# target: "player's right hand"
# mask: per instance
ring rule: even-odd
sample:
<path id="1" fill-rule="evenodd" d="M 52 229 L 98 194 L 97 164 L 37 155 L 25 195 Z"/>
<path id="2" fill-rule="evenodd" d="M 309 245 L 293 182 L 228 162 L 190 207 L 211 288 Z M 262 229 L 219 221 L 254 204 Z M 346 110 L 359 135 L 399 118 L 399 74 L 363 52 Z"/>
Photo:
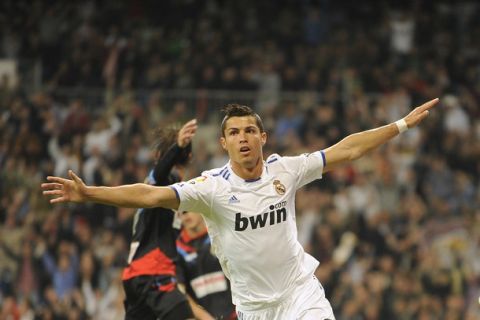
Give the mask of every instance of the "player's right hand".
<path id="1" fill-rule="evenodd" d="M 84 183 L 73 171 L 69 170 L 69 175 L 71 179 L 67 179 L 59 177 L 53 176 L 48 176 L 47 179 L 49 182 L 40 184 L 43 190 L 43 195 L 48 196 L 54 196 L 50 199 L 50 203 L 77 202 L 82 202 L 86 200 L 87 187 Z"/>

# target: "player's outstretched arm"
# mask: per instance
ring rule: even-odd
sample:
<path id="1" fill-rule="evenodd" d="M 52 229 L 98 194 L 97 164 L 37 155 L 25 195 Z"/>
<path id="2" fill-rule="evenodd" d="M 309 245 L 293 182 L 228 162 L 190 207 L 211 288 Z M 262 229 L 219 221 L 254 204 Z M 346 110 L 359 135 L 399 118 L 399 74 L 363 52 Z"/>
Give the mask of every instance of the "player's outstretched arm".
<path id="1" fill-rule="evenodd" d="M 435 106 L 440 99 L 436 98 L 425 103 L 417 107 L 401 120 L 384 126 L 350 135 L 345 138 L 336 144 L 324 150 L 327 165 L 324 169 L 324 172 L 328 171 L 335 167 L 344 163 L 352 161 L 361 157 L 369 151 L 378 147 L 409 128 L 417 126 L 424 118 L 428 116 L 429 110 Z"/>
<path id="2" fill-rule="evenodd" d="M 88 186 L 74 173 L 70 169 L 69 173 L 70 179 L 66 179 L 52 176 L 47 177 L 48 182 L 41 185 L 44 195 L 51 196 L 50 203 L 77 202 L 93 202 L 121 207 L 139 208 L 162 207 L 174 209 L 178 208 L 179 202 L 174 191 L 168 187 L 158 187 L 140 183 L 113 187 L 102 187 Z"/>

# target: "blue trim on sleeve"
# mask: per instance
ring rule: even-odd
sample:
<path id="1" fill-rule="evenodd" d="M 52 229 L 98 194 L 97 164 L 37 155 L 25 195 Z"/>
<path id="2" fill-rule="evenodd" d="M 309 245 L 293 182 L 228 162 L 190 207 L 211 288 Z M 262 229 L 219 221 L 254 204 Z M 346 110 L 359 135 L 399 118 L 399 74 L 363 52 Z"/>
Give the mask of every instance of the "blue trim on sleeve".
<path id="1" fill-rule="evenodd" d="M 326 161 L 326 158 L 323 150 L 320 151 L 322 157 L 323 163 L 324 168 L 327 164 Z"/>
<path id="2" fill-rule="evenodd" d="M 169 187 L 172 189 L 173 189 L 176 195 L 177 200 L 181 201 L 180 200 L 179 194 L 175 187 L 171 186 Z"/>

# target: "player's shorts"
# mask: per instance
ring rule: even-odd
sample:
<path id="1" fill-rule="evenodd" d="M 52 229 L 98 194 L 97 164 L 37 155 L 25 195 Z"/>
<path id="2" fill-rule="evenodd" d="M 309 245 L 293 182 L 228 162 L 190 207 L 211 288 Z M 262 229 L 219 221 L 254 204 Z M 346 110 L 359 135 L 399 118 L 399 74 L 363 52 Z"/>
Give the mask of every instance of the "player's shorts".
<path id="1" fill-rule="evenodd" d="M 238 320 L 335 320 L 332 308 L 328 300 L 326 299 L 324 290 L 317 278 L 313 276 L 303 284 L 296 288 L 291 296 L 277 305 L 264 309 L 252 311 L 245 311 L 237 310 Z"/>
<path id="2" fill-rule="evenodd" d="M 194 319 L 193 313 L 185 296 L 177 288 L 175 279 L 169 276 L 138 276 L 125 281 L 124 279 L 123 284 L 126 296 L 125 303 L 125 319 L 128 320 L 154 320 L 158 319 L 163 320 L 179 320 Z"/>

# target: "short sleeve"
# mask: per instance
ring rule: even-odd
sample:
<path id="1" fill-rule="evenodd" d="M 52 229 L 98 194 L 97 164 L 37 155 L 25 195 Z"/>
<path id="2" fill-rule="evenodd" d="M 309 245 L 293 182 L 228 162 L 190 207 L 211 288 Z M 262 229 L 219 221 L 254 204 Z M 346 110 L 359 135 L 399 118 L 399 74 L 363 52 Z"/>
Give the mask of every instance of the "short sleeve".
<path id="1" fill-rule="evenodd" d="M 326 160 L 323 151 L 317 151 L 312 153 L 308 153 L 293 157 L 283 157 L 282 159 L 289 172 L 296 174 L 296 187 L 297 189 L 315 180 L 323 178 L 322 177 L 323 170 L 326 164 Z"/>
<path id="2" fill-rule="evenodd" d="M 213 178 L 206 175 L 202 175 L 186 182 L 177 183 L 170 186 L 175 192 L 180 202 L 178 210 L 181 211 L 189 211 L 201 213 L 201 214 L 206 216 L 210 215 L 211 210 L 211 206 L 215 183 L 214 184 Z"/>

